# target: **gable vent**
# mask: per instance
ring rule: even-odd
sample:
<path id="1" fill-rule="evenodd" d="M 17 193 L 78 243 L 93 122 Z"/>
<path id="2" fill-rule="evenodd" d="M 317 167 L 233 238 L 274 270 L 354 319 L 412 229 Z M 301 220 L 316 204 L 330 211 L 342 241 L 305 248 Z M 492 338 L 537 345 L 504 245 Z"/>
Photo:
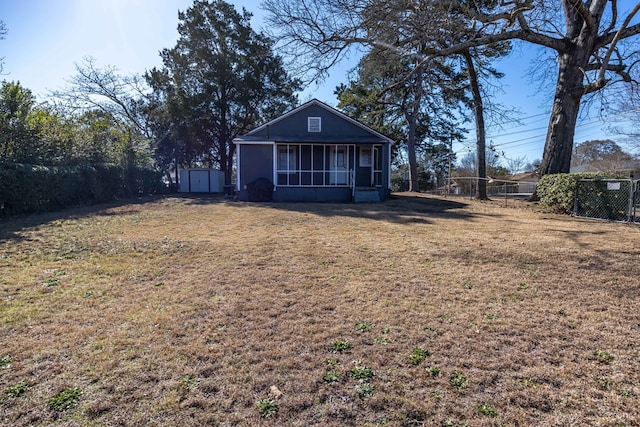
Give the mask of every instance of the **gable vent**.
<path id="1" fill-rule="evenodd" d="M 321 132 L 321 117 L 308 117 L 308 132 Z"/>

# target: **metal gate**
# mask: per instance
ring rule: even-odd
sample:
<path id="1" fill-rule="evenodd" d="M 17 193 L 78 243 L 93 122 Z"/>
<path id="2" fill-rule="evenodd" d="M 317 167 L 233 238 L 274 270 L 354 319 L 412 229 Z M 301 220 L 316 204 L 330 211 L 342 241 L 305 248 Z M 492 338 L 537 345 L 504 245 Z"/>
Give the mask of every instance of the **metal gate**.
<path id="1" fill-rule="evenodd" d="M 631 222 L 640 224 L 640 194 L 638 181 L 619 179 L 585 179 L 577 182 L 575 191 L 573 215 L 577 217 L 596 219 L 619 222 Z"/>

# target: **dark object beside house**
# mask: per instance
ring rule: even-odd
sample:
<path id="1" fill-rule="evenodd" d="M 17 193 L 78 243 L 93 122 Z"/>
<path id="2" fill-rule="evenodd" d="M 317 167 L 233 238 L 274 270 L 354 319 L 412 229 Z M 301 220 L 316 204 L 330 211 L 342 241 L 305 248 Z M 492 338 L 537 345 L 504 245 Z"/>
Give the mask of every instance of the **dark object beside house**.
<path id="1" fill-rule="evenodd" d="M 247 185 L 248 197 L 248 201 L 257 202 L 268 202 L 273 200 L 273 193 L 274 185 L 269 179 L 261 177 L 263 178 L 258 178 L 248 184 Z"/>
<path id="2" fill-rule="evenodd" d="M 278 202 L 300 201 L 323 202 L 373 202 L 388 199 L 390 192 L 390 164 L 392 140 L 318 100 L 313 100 L 233 140 L 237 148 L 237 189 L 240 200 L 255 200 L 257 195 L 250 185 L 259 178 L 267 178 L 273 185 L 272 200 Z"/>

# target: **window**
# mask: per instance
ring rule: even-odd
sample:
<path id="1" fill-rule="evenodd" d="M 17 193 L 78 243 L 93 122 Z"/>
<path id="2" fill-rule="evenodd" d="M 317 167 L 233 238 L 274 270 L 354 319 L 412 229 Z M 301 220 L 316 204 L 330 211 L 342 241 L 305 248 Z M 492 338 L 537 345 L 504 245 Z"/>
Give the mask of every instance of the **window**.
<path id="1" fill-rule="evenodd" d="M 331 145 L 309 144 L 278 144 L 276 150 L 277 159 L 276 186 L 315 186 L 319 187 L 332 186 L 346 186 L 350 184 L 349 173 L 355 163 L 356 151 L 355 145 Z"/>
<path id="2" fill-rule="evenodd" d="M 308 132 L 312 132 L 314 133 L 321 132 L 321 117 L 308 117 Z"/>
<path id="3" fill-rule="evenodd" d="M 359 165 L 361 167 L 370 167 L 371 165 L 371 156 L 372 152 L 371 148 L 360 148 Z"/>
<path id="4" fill-rule="evenodd" d="M 278 146 L 278 170 L 286 171 L 297 170 L 297 146 L 285 145 L 287 146 Z"/>

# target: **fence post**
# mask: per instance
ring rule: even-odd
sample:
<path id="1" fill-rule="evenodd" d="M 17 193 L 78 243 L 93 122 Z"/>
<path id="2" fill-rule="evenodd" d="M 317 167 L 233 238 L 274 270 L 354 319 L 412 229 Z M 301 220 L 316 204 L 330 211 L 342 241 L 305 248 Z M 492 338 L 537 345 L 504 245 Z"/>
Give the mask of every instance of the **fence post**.
<path id="1" fill-rule="evenodd" d="M 630 223 L 634 221 L 633 215 L 634 201 L 634 184 L 632 179 L 630 179 L 629 182 L 629 194 L 628 215 L 628 222 L 631 222 Z"/>

